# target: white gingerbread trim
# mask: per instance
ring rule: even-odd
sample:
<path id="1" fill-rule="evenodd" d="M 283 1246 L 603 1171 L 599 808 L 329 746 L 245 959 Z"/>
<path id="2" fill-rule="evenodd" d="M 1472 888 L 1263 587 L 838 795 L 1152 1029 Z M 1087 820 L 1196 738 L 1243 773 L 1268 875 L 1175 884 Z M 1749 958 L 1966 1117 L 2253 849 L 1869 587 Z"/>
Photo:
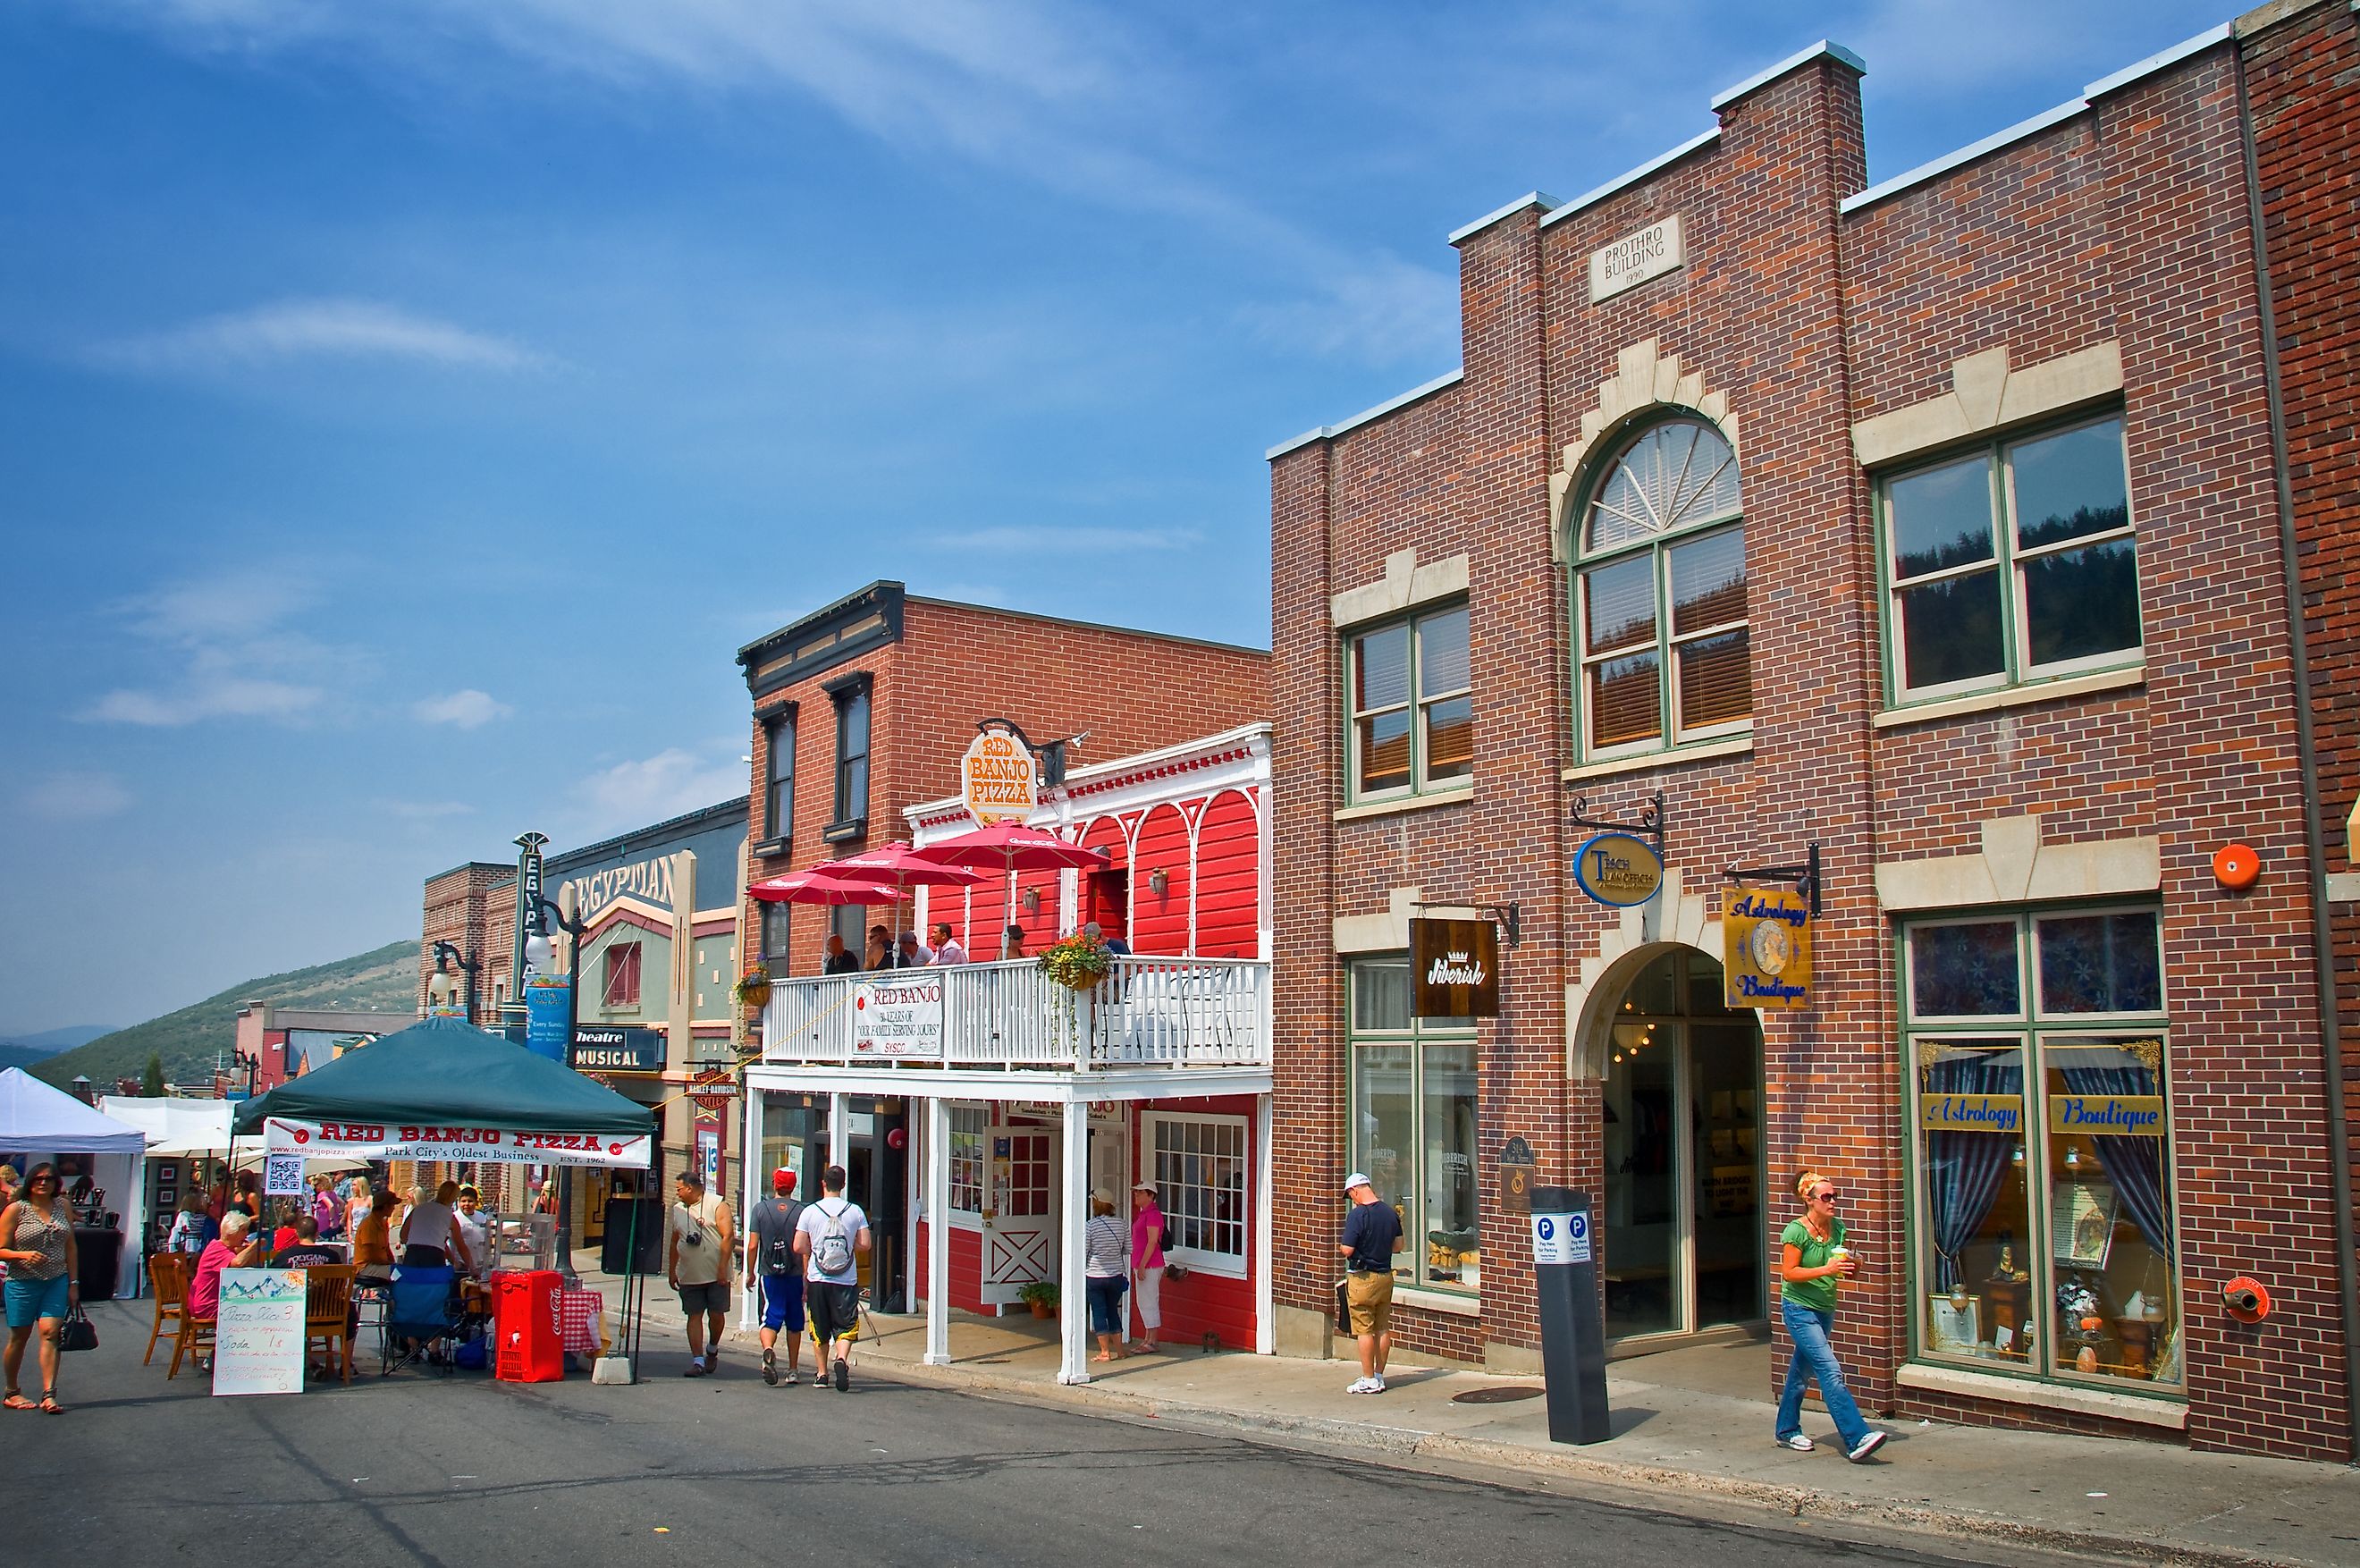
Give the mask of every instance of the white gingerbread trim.
<path id="1" fill-rule="evenodd" d="M 1721 923 L 1710 891 L 1686 892 L 1683 868 L 1666 866 L 1659 893 L 1644 904 L 1621 909 L 1619 924 L 1598 928 L 1596 951 L 1579 957 L 1579 979 L 1566 985 L 1567 1066 L 1569 1080 L 1602 1081 L 1607 1075 L 1612 1024 L 1616 1006 L 1638 971 L 1667 947 L 1688 947 L 1721 961 Z"/>
<path id="2" fill-rule="evenodd" d="M 1579 439 L 1563 448 L 1558 467 L 1549 477 L 1553 557 L 1562 564 L 1574 559 L 1573 522 L 1567 515 L 1574 486 L 1590 452 L 1635 415 L 1660 406 L 1688 409 L 1714 423 L 1735 454 L 1740 451 L 1738 427 L 1725 391 L 1705 391 L 1701 372 L 1683 370 L 1678 355 L 1661 356 L 1657 338 L 1650 338 L 1619 351 L 1615 376 L 1598 386 L 1596 405 L 1582 414 Z"/>

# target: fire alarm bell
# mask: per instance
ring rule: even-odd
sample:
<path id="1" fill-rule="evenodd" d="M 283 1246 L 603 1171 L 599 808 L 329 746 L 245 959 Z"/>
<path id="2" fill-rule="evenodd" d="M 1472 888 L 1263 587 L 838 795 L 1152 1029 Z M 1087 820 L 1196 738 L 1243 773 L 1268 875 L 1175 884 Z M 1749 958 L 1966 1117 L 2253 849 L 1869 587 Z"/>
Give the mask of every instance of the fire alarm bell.
<path id="1" fill-rule="evenodd" d="M 2218 850 L 2212 858 L 2212 870 L 2217 881 L 2230 891 L 2242 891 L 2253 885 L 2259 874 L 2260 863 L 2257 852 L 2248 845 L 2234 843 Z"/>

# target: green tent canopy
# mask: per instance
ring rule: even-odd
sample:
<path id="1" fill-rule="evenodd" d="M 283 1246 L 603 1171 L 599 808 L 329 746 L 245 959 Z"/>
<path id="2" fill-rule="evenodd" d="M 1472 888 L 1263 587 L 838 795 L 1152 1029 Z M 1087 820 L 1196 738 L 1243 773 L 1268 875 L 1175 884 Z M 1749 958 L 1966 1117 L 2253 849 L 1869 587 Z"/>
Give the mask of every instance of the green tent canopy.
<path id="1" fill-rule="evenodd" d="M 651 1138 L 657 1131 L 655 1112 L 559 1063 L 455 1018 L 435 1016 L 379 1038 L 260 1095 L 236 1105 L 232 1132 L 240 1136 L 257 1134 L 268 1115 L 311 1122 L 336 1121 L 497 1126 L 524 1132 L 574 1132 Z"/>

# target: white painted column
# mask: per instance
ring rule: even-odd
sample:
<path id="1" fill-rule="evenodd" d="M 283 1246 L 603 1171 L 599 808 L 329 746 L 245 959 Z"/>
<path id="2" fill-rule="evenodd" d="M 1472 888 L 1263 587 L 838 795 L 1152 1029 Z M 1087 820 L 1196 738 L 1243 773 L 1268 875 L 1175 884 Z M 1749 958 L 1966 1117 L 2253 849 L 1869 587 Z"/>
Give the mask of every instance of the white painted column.
<path id="1" fill-rule="evenodd" d="M 925 1365 L 949 1365 L 948 1328 L 950 1250 L 949 1246 L 948 1172 L 949 1102 L 941 1097 L 928 1099 L 924 1150 L 924 1203 L 928 1227 L 926 1257 L 927 1310 Z"/>
<path id="2" fill-rule="evenodd" d="M 1063 1350 L 1059 1383 L 1076 1385 L 1089 1383 L 1087 1315 L 1085 1293 L 1086 1269 L 1086 1228 L 1088 1217 L 1087 1103 L 1076 1097 L 1064 1105 L 1063 1172 L 1063 1211 L 1061 1216 L 1061 1277 L 1059 1282 L 1059 1325 Z"/>
<path id="3" fill-rule="evenodd" d="M 1260 1354 L 1275 1354 L 1273 1215 L 1273 1164 L 1272 1145 L 1273 1096 L 1267 1092 L 1256 1096 L 1254 1123 L 1255 1167 L 1252 1231 L 1255 1280 L 1255 1352 Z"/>
<path id="4" fill-rule="evenodd" d="M 738 1281 L 741 1310 L 739 1332 L 752 1333 L 759 1326 L 760 1286 L 757 1275 L 743 1263 L 751 1236 L 750 1209 L 769 1190 L 767 1176 L 759 1169 L 762 1102 L 762 1092 L 748 1083 L 744 1090 L 746 1114 L 741 1157 L 740 1194 L 737 1215 L 738 1223 L 738 1252 L 733 1266 Z"/>
<path id="5" fill-rule="evenodd" d="M 848 1177 L 848 1121 L 847 1096 L 840 1091 L 829 1094 L 829 1132 L 827 1158 L 824 1163 L 846 1167 L 847 1173 L 847 1188 L 846 1197 L 849 1198 Z"/>

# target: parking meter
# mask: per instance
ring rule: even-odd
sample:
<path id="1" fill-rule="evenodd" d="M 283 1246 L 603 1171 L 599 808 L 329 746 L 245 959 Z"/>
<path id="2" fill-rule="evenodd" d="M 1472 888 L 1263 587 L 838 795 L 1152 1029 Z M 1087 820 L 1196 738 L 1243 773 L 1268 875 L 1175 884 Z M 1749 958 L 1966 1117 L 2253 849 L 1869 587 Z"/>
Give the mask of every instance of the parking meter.
<path id="1" fill-rule="evenodd" d="M 1592 1206 L 1588 1193 L 1556 1185 L 1532 1188 L 1530 1222 L 1542 1341 L 1549 1437 L 1555 1442 L 1590 1445 L 1612 1436 L 1605 1387 L 1605 1349 L 1600 1299 Z"/>

